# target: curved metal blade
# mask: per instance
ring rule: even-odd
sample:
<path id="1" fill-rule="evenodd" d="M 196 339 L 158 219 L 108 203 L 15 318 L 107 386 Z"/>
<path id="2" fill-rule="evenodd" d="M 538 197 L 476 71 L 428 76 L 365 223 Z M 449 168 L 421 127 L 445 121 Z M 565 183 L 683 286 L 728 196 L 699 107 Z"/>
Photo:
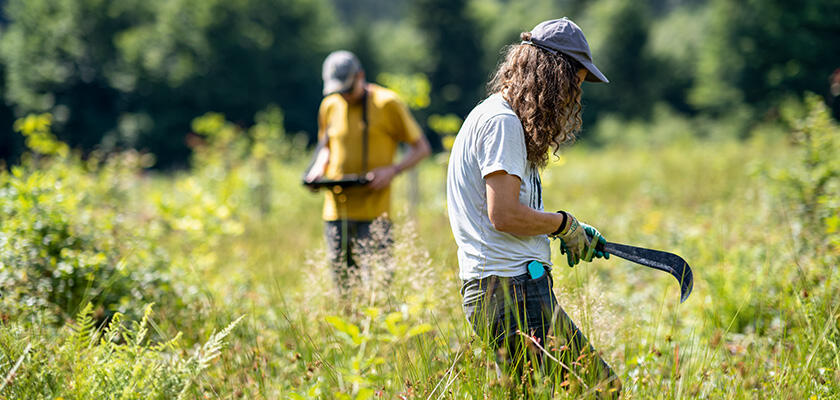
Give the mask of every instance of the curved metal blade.
<path id="1" fill-rule="evenodd" d="M 680 284 L 681 296 L 681 303 L 685 301 L 689 296 L 693 289 L 693 274 L 691 269 L 687 262 L 682 258 L 675 254 L 662 251 L 643 248 L 615 243 L 607 242 L 603 247 L 603 251 L 634 262 L 643 265 L 669 273 L 675 277 Z"/>

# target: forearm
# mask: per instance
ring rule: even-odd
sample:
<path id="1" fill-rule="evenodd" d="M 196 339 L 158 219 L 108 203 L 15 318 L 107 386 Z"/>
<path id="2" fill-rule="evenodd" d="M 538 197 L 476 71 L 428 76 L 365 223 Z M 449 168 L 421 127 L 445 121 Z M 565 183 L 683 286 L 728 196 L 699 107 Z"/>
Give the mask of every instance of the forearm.
<path id="1" fill-rule="evenodd" d="M 308 181 L 312 181 L 316 180 L 320 178 L 325 174 L 328 163 L 329 157 L 329 147 L 321 147 L 315 155 L 315 159 L 310 169 L 307 174 L 306 179 Z"/>
<path id="2" fill-rule="evenodd" d="M 368 187 L 374 190 L 380 190 L 388 187 L 395 176 L 406 169 L 411 168 L 430 153 L 430 148 L 424 136 L 423 138 L 412 144 L 409 151 L 398 164 L 380 167 L 375 169 L 367 174 L 369 180 Z"/>
<path id="3" fill-rule="evenodd" d="M 516 176 L 507 174 L 503 171 L 498 171 L 485 177 L 486 183 L 487 207 L 488 217 L 495 228 L 500 231 L 517 235 L 528 235 L 532 236 L 552 233 L 556 231 L 563 222 L 563 214 L 539 211 L 519 202 L 519 191 L 521 180 Z"/>
<path id="4" fill-rule="evenodd" d="M 498 230 L 515 235 L 526 236 L 531 236 L 549 234 L 555 232 L 563 222 L 563 218 L 562 214 L 539 211 L 517 202 L 517 204 L 507 210 L 503 211 L 506 215 L 502 216 L 498 215 L 490 220 Z"/>
<path id="5" fill-rule="evenodd" d="M 423 137 L 416 142 L 412 144 L 407 152 L 398 163 L 393 165 L 397 174 L 413 167 L 430 154 L 431 150 L 428 141 Z"/>

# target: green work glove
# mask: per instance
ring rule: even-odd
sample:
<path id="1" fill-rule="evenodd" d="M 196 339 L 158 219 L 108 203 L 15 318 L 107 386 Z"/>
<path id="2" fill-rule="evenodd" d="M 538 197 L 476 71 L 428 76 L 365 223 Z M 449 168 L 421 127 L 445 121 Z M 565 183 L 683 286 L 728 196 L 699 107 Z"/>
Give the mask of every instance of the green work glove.
<path id="1" fill-rule="evenodd" d="M 590 240 L 585 231 L 578 221 L 569 212 L 564 212 L 568 220 L 565 226 L 565 231 L 556 233 L 553 237 L 561 239 L 561 253 L 566 255 L 569 267 L 573 267 L 579 263 L 583 255 L 589 244 Z"/>
<path id="2" fill-rule="evenodd" d="M 597 245 L 606 245 L 606 240 L 596 228 L 584 223 L 580 223 L 590 240 L 589 245 L 586 250 L 583 260 L 589 262 L 594 258 L 602 258 L 609 259 L 609 253 L 607 253 L 597 249 Z"/>
<path id="3" fill-rule="evenodd" d="M 609 254 L 596 249 L 598 243 L 606 244 L 606 241 L 600 233 L 594 228 L 586 224 L 579 223 L 570 213 L 565 213 L 570 220 L 566 232 L 558 234 L 553 238 L 559 238 L 561 242 L 560 248 L 561 254 L 565 254 L 567 258 L 567 262 L 570 267 L 574 267 L 582 260 L 589 262 L 594 258 L 608 258 Z"/>

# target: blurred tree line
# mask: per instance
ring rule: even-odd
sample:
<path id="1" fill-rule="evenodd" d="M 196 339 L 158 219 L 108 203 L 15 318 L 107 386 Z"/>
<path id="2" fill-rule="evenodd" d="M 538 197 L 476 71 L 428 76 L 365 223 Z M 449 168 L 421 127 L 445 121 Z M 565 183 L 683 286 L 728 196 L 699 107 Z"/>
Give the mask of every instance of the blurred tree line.
<path id="1" fill-rule="evenodd" d="M 284 111 L 286 130 L 314 135 L 316 110 L 320 101 L 320 66 L 326 54 L 344 47 L 358 53 L 372 82 L 382 73 L 411 75 L 421 73 L 429 79 L 431 99 L 429 107 L 415 112 L 422 125 L 435 115 L 454 114 L 462 117 L 486 95 L 484 86 L 505 45 L 518 42 L 518 34 L 545 19 L 569 16 L 587 32 L 596 63 L 612 81 L 607 85 L 585 85 L 585 128 L 608 116 L 622 120 L 647 119 L 663 107 L 685 117 L 723 118 L 736 113 L 746 124 L 773 117 L 777 103 L 808 91 L 822 95 L 838 116 L 840 88 L 832 94 L 830 80 L 840 66 L 840 2 L 829 0 L 786 1 L 782 0 L 538 0 L 523 2 L 509 0 L 121 0 L 0 0 L 0 158 L 14 163 L 23 141 L 11 128 L 13 119 L 31 112 L 51 112 L 54 117 L 54 128 L 59 138 L 81 150 L 135 148 L 155 153 L 158 167 L 185 165 L 190 151 L 187 142 L 192 119 L 207 112 L 219 112 L 242 127 L 252 125 L 257 112 L 275 104 Z"/>

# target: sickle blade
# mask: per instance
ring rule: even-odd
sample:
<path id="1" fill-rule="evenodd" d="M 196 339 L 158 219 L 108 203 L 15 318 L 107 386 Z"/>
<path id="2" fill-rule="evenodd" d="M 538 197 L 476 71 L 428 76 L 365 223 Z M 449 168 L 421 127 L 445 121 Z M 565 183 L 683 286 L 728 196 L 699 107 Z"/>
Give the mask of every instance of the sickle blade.
<path id="1" fill-rule="evenodd" d="M 693 274 L 691 269 L 687 262 L 682 258 L 675 254 L 662 251 L 642 248 L 622 244 L 607 242 L 603 247 L 604 251 L 636 263 L 669 273 L 676 278 L 680 285 L 681 295 L 681 303 L 685 301 L 689 296 L 693 289 Z"/>

